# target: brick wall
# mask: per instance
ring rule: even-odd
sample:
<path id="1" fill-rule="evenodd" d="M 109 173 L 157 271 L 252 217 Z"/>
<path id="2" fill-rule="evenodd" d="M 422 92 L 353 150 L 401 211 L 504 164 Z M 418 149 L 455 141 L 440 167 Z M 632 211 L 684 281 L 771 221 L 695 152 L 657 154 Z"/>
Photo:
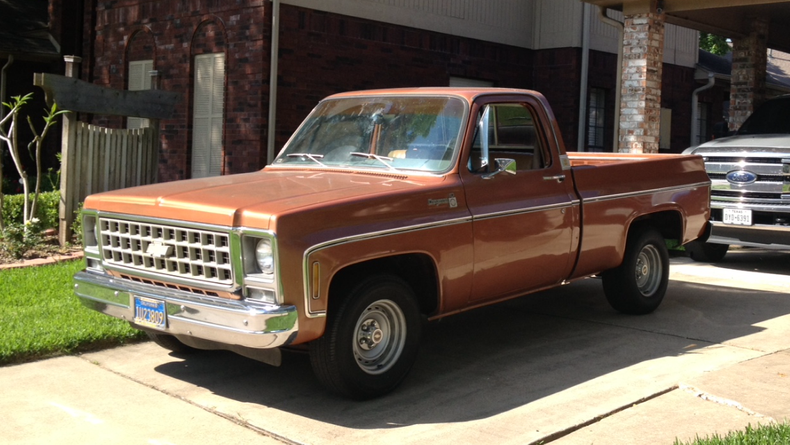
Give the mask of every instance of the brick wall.
<path id="1" fill-rule="evenodd" d="M 529 88 L 533 86 L 532 50 L 507 46 L 307 9 L 283 6 L 281 10 L 281 30 L 279 72 L 277 148 L 281 147 L 295 128 L 320 99 L 330 94 L 351 90 L 419 86 L 447 86 L 451 76 L 491 81 L 495 86 L 504 87 Z"/>
<path id="2" fill-rule="evenodd" d="M 163 181 L 190 178 L 193 63 L 195 55 L 223 51 L 226 56 L 224 147 L 224 174 L 253 171 L 265 165 L 267 146 L 271 3 L 266 0 L 227 1 L 203 0 L 155 2 L 136 0 L 96 0 L 94 9 L 86 1 L 82 78 L 97 84 L 122 89 L 127 87 L 128 61 L 153 59 L 161 89 L 182 93 L 173 117 L 161 121 L 162 139 L 159 176 Z M 491 81 L 495 86 L 535 89 L 544 93 L 552 104 L 567 146 L 575 148 L 577 137 L 581 51 L 575 48 L 536 51 L 291 6 L 281 5 L 276 149 L 280 149 L 292 132 L 321 98 L 340 91 L 388 87 L 448 85 L 450 76 Z M 607 103 L 614 104 L 615 55 L 591 52 L 591 85 L 608 89 Z M 88 118 L 101 125 L 122 127 L 123 118 L 95 116 Z M 613 121 L 613 107 L 607 107 L 607 122 Z M 615 136 L 607 127 L 607 144 Z"/>
<path id="3" fill-rule="evenodd" d="M 758 106 L 765 100 L 765 85 L 767 54 L 767 34 L 769 30 L 769 23 L 767 19 L 746 18 L 749 24 L 750 33 L 743 37 L 734 39 L 733 43 L 731 85 L 729 129 L 737 130 L 754 110 Z"/>
<path id="4" fill-rule="evenodd" d="M 86 1 L 82 78 L 100 85 L 121 89 L 127 88 L 128 62 L 134 60 L 154 59 L 154 70 L 159 71 L 160 88 L 181 93 L 174 116 L 161 122 L 162 145 L 159 176 L 162 181 L 188 178 L 190 174 L 191 116 L 193 63 L 194 55 L 217 52 L 226 52 L 226 72 L 224 146 L 224 171 L 229 174 L 254 170 L 262 166 L 262 155 L 265 151 L 265 132 L 264 105 L 268 99 L 268 80 L 270 2 L 264 0 L 235 2 L 189 0 L 181 2 L 105 1 L 97 0 L 93 11 Z M 119 128 L 125 121 L 119 117 L 93 116 L 93 123 Z"/>
<path id="5" fill-rule="evenodd" d="M 97 84 L 121 89 L 127 86 L 128 61 L 154 58 L 154 69 L 160 72 L 160 88 L 180 92 L 182 96 L 173 117 L 162 121 L 162 147 L 159 176 L 163 181 L 188 178 L 190 173 L 192 61 L 196 54 L 224 51 L 226 55 L 226 98 L 224 138 L 225 174 L 257 170 L 265 164 L 268 99 L 270 2 L 264 0 L 229 3 L 220 1 L 156 2 L 98 0 L 95 10 L 86 9 L 82 77 Z M 281 11 L 277 144 L 278 150 L 319 99 L 336 92 L 358 89 L 448 84 L 450 75 L 492 81 L 496 86 L 533 88 L 532 51 L 306 9 L 283 5 Z M 94 115 L 94 124 L 122 127 L 124 119 Z"/>
<path id="6" fill-rule="evenodd" d="M 655 12 L 631 14 L 625 16 L 624 27 L 624 38 L 621 110 L 621 123 L 619 139 L 621 152 L 654 153 L 659 151 L 660 111 L 662 88 L 663 52 L 664 40 L 664 23 L 662 15 Z"/>
<path id="7" fill-rule="evenodd" d="M 533 72 L 535 79 L 535 89 L 543 93 L 549 101 L 557 119 L 564 142 L 568 150 L 576 150 L 578 135 L 578 118 L 581 71 L 581 48 L 562 48 L 558 49 L 536 51 Z"/>

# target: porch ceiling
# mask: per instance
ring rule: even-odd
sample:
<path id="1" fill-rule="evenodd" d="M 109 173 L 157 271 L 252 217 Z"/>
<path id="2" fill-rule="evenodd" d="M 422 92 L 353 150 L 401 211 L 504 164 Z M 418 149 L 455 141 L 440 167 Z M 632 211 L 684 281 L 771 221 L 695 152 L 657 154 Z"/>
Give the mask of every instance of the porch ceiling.
<path id="1" fill-rule="evenodd" d="M 790 21 L 790 1 L 752 0 L 660 0 L 668 23 L 708 32 L 728 38 L 737 38 L 747 34 L 749 25 L 749 19 L 753 17 L 764 17 L 769 19 L 770 24 L 767 47 L 790 53 L 790 30 L 787 26 Z M 646 10 L 651 0 L 581 0 L 587 3 L 622 11 L 626 13 Z"/>

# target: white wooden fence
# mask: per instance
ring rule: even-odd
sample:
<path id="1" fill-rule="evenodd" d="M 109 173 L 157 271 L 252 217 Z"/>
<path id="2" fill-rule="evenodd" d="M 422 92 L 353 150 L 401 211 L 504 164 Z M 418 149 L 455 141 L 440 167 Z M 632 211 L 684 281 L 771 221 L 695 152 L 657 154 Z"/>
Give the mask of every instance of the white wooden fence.
<path id="1" fill-rule="evenodd" d="M 109 129 L 77 121 L 73 141 L 73 146 L 68 148 L 73 154 L 75 182 L 74 193 L 70 193 L 71 207 L 75 209 L 90 194 L 139 185 L 155 183 L 157 179 L 159 141 L 157 128 L 125 129 Z"/>
<path id="2" fill-rule="evenodd" d="M 71 227 L 80 204 L 88 194 L 157 182 L 159 140 L 159 122 L 172 116 L 179 97 L 178 93 L 158 90 L 158 71 L 150 71 L 152 89 L 135 91 L 106 88 L 76 79 L 80 58 L 75 56 L 65 56 L 66 66 L 66 77 L 47 73 L 35 73 L 34 84 L 45 90 L 48 106 L 54 102 L 58 104 L 58 108 L 70 111 L 62 115 L 61 199 L 59 213 L 59 243 L 64 246 L 71 241 Z M 150 124 L 148 128 L 131 130 L 102 128 L 77 121 L 77 113 L 143 118 L 148 119 Z"/>

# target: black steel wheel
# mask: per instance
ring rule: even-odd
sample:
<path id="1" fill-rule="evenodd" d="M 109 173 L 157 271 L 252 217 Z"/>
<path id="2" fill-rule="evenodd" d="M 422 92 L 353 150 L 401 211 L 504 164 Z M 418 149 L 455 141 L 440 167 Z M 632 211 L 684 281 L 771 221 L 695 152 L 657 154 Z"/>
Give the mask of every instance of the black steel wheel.
<path id="1" fill-rule="evenodd" d="M 325 334 L 310 344 L 310 360 L 317 378 L 330 390 L 345 397 L 356 399 L 367 399 L 383 395 L 394 389 L 407 375 L 416 357 L 421 333 L 421 318 L 415 295 L 410 287 L 396 276 L 372 276 L 355 287 L 345 298 L 336 311 L 329 311 Z"/>
<path id="2" fill-rule="evenodd" d="M 645 229 L 637 232 L 629 237 L 622 264 L 618 267 L 602 273 L 604 290 L 608 301 L 613 308 L 621 312 L 629 314 L 646 314 L 652 312 L 659 306 L 663 299 L 668 285 L 669 267 L 669 257 L 664 238 L 656 231 L 652 229 Z"/>

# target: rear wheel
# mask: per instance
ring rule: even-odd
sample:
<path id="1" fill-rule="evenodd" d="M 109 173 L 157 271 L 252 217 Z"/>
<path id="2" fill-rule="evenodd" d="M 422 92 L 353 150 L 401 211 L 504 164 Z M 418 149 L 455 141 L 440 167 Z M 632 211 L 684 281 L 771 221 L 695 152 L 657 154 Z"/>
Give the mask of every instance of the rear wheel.
<path id="1" fill-rule="evenodd" d="M 663 237 L 656 231 L 652 229 L 645 229 L 635 233 L 629 237 L 623 261 L 621 265 L 602 274 L 604 290 L 608 301 L 613 308 L 621 312 L 629 314 L 646 314 L 655 310 L 661 303 L 667 288 L 669 271 L 669 260 L 667 248 Z"/>
<path id="2" fill-rule="evenodd" d="M 698 241 L 693 241 L 683 246 L 693 260 L 700 262 L 706 262 L 713 263 L 721 261 L 728 251 L 729 245 L 723 244 L 715 244 Z"/>
<path id="3" fill-rule="evenodd" d="M 310 344 L 310 357 L 312 366 L 317 377 L 329 390 L 346 397 L 357 399 L 367 399 L 383 395 L 395 388 L 407 375 L 416 357 L 421 333 L 421 322 L 419 309 L 412 289 L 399 278 L 391 276 L 375 276 L 367 279 L 353 289 L 335 313 L 330 312 L 325 334 Z"/>

